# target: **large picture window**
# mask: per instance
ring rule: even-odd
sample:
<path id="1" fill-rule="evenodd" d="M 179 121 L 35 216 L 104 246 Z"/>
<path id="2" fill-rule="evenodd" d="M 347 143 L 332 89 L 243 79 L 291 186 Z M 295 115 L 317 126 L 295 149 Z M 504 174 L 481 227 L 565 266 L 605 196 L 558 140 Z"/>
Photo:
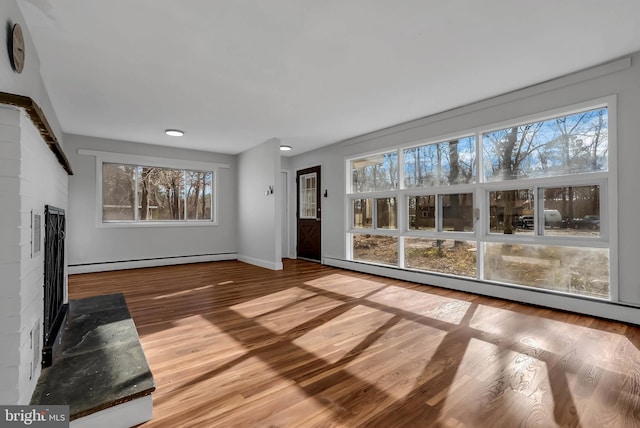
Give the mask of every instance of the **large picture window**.
<path id="1" fill-rule="evenodd" d="M 608 169 L 608 125 L 607 108 L 604 107 L 579 113 L 488 132 L 482 135 L 484 172 L 486 181 L 513 180 L 532 177 L 547 177 L 603 171 Z"/>
<path id="2" fill-rule="evenodd" d="M 148 222 L 213 221 L 214 193 L 214 171 L 200 171 L 102 162 L 102 222 Z"/>
<path id="3" fill-rule="evenodd" d="M 383 191 L 397 188 L 398 180 L 398 156 L 397 152 L 391 152 L 363 158 L 351 161 L 352 181 L 352 187 L 354 191 L 361 192 Z"/>
<path id="4" fill-rule="evenodd" d="M 570 107 L 564 112 L 541 113 L 537 118 L 478 128 L 464 136 L 397 148 L 347 161 L 351 186 L 347 193 L 350 224 L 347 233 L 348 259 L 442 275 L 450 275 L 494 283 L 536 288 L 597 298 L 611 298 L 612 292 L 610 236 L 614 233 L 609 210 L 611 196 L 616 192 L 610 174 L 609 158 L 614 142 L 609 139 L 609 125 L 615 120 L 608 106 L 612 98 L 598 103 Z"/>
<path id="5" fill-rule="evenodd" d="M 423 187 L 476 182 L 476 153 L 475 136 L 463 138 L 432 144 L 409 148 L 403 150 L 404 184 L 405 188 Z"/>

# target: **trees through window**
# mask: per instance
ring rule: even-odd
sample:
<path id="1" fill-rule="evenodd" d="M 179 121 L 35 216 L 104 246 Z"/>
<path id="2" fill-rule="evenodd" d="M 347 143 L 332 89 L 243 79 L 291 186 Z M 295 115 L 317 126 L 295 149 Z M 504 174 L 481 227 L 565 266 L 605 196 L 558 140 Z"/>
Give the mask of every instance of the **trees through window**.
<path id="1" fill-rule="evenodd" d="M 351 187 L 348 193 L 348 218 L 352 219 L 347 234 L 351 259 L 403 268 L 604 298 L 610 297 L 610 266 L 608 194 L 609 188 L 609 108 L 604 104 L 568 114 L 553 115 L 549 118 L 474 132 L 466 136 L 409 147 L 402 147 L 348 161 Z"/>
<path id="2" fill-rule="evenodd" d="M 196 221 L 213 221 L 213 187 L 214 171 L 198 171 L 103 162 L 102 167 L 102 218 L 103 222 Z"/>

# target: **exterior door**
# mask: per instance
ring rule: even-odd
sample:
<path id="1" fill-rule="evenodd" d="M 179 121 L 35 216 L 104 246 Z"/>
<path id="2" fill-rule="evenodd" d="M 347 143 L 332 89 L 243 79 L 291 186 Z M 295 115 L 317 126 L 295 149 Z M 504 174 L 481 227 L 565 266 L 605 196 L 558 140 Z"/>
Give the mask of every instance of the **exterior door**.
<path id="1" fill-rule="evenodd" d="M 296 179 L 297 187 L 297 257 L 317 261 L 321 261 L 321 209 L 320 166 L 316 166 L 308 169 L 297 171 Z"/>

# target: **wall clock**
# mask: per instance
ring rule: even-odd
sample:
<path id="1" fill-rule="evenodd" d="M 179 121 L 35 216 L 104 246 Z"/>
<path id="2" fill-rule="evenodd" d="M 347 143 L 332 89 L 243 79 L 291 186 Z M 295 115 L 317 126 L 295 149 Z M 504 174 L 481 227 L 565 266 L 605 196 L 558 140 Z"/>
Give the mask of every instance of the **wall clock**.
<path id="1" fill-rule="evenodd" d="M 25 47 L 22 29 L 19 24 L 14 24 L 11 36 L 9 50 L 9 55 L 12 67 L 17 73 L 21 73 L 24 67 L 25 53 Z"/>

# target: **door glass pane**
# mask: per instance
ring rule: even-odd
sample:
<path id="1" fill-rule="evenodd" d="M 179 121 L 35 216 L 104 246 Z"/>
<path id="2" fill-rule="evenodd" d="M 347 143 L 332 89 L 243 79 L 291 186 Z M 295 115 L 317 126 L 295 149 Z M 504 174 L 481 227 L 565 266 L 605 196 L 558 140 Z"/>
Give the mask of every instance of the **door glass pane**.
<path id="1" fill-rule="evenodd" d="M 534 214 L 535 210 L 534 201 L 535 201 L 533 189 L 518 189 L 514 190 L 494 191 L 489 193 L 489 205 L 490 233 L 503 234 L 518 234 L 533 235 L 534 231 Z"/>
<path id="2" fill-rule="evenodd" d="M 463 194 L 456 194 L 440 195 L 442 214 L 442 231 L 463 231 L 468 232 L 473 231 L 473 197 L 472 193 L 467 193 Z"/>
<path id="3" fill-rule="evenodd" d="M 377 228 L 384 229 L 397 229 L 397 201 L 395 197 L 393 198 L 384 198 L 376 199 L 376 207 L 377 209 L 376 214 Z"/>
<path id="4" fill-rule="evenodd" d="M 373 200 L 369 198 L 370 199 L 355 199 L 353 202 L 353 228 L 372 228 L 373 224 Z"/>
<path id="5" fill-rule="evenodd" d="M 589 186 L 572 186 L 543 189 L 544 201 L 544 234 L 550 236 L 566 235 L 583 237 L 588 236 L 600 237 L 600 186 L 591 185 Z"/>
<path id="6" fill-rule="evenodd" d="M 301 175 L 299 179 L 300 195 L 299 194 L 300 212 L 299 214 L 301 219 L 316 219 L 317 205 L 317 186 L 316 182 L 317 180 L 316 173 L 307 174 Z"/>
<path id="7" fill-rule="evenodd" d="M 427 195 L 425 196 L 409 196 L 408 200 L 409 228 L 411 230 L 435 230 L 435 203 L 436 195 Z"/>

